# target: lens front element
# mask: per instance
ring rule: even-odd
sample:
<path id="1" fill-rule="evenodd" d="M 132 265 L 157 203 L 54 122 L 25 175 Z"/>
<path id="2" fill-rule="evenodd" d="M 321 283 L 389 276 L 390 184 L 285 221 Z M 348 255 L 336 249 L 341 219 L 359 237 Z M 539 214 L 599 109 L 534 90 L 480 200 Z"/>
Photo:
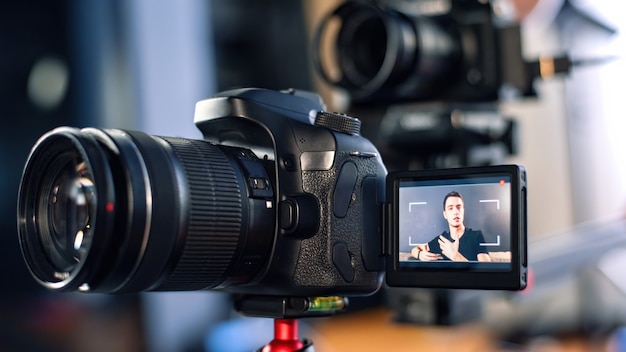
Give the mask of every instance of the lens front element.
<path id="1" fill-rule="evenodd" d="M 34 147 L 23 175 L 18 204 L 18 231 L 23 253 L 30 270 L 38 281 L 50 289 L 73 290 L 79 288 L 88 274 L 83 269 L 86 262 L 98 260 L 100 253 L 89 253 L 94 245 L 99 246 L 108 239 L 102 236 L 95 241 L 95 223 L 99 223 L 99 231 L 109 231 L 112 215 L 111 209 L 107 209 L 107 204 L 114 204 L 114 195 L 111 176 L 107 168 L 103 168 L 106 158 L 94 139 L 76 129 L 68 128 L 59 128 L 43 136 Z"/>
<path id="2" fill-rule="evenodd" d="M 67 153 L 54 161 L 59 163 L 58 173 L 52 176 L 50 195 L 42 194 L 39 198 L 39 208 L 38 212 L 45 220 L 41 223 L 40 234 L 46 237 L 41 239 L 44 244 L 44 248 L 50 261 L 58 272 L 69 272 L 86 255 L 90 247 L 92 232 L 91 219 L 96 217 L 94 213 L 97 202 L 93 179 L 88 170 L 86 162 L 78 160 Z"/>

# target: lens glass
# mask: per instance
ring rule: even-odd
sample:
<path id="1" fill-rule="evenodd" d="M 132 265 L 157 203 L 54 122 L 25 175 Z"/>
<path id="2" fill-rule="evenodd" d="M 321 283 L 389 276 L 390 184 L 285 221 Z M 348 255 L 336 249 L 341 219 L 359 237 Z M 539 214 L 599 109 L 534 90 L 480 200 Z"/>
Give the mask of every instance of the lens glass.
<path id="1" fill-rule="evenodd" d="M 68 152 L 60 155 L 51 163 L 51 173 L 48 179 L 47 187 L 43 187 L 39 198 L 37 215 L 41 218 L 38 222 L 40 238 L 44 253 L 57 272 L 70 272 L 84 259 L 91 245 L 92 233 L 92 224 L 94 220 L 97 201 L 93 178 L 85 162 L 75 153 Z"/>
<path id="2" fill-rule="evenodd" d="M 382 67 L 387 51 L 387 32 L 383 20 L 379 17 L 371 17 L 366 20 L 356 29 L 350 45 L 348 47 L 350 52 L 349 54 L 354 61 L 355 68 L 361 78 L 363 84 L 368 82 L 376 76 Z"/>

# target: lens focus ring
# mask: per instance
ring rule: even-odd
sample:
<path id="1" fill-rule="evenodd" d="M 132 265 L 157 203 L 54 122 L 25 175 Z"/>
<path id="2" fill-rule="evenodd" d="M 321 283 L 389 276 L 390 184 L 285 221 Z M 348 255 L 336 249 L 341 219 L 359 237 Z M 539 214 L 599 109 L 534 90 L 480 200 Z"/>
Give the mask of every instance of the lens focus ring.
<path id="1" fill-rule="evenodd" d="M 232 260 L 237 247 L 240 235 L 243 213 L 241 190 L 232 165 L 224 153 L 216 146 L 204 141 L 176 138 L 162 137 L 171 147 L 182 163 L 186 177 L 190 201 L 187 233 L 182 252 L 175 268 L 158 290 L 188 290 L 210 288 L 220 283 Z"/>

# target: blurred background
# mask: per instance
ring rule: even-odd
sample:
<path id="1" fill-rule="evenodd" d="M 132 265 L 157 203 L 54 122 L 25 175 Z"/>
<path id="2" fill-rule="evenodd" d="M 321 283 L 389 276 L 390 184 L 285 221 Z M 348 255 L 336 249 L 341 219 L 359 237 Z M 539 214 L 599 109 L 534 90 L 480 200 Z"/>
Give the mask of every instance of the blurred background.
<path id="1" fill-rule="evenodd" d="M 0 3 L 0 268 L 4 276 L 0 288 L 0 351 L 234 351 L 258 349 L 273 337 L 270 319 L 243 318 L 232 311 L 230 297 L 217 292 L 159 293 L 117 296 L 48 293 L 34 283 L 24 264 L 17 239 L 15 215 L 18 184 L 30 148 L 41 134 L 59 125 L 137 129 L 153 134 L 202 138 L 193 123 L 194 103 L 222 90 L 239 87 L 296 88 L 319 91 L 330 110 L 347 112 L 363 120 L 363 134 L 378 146 L 389 170 L 509 163 L 525 164 L 529 177 L 529 252 L 533 283 L 521 293 L 411 290 L 385 290 L 371 299 L 355 300 L 355 310 L 341 316 L 303 322 L 302 334 L 313 338 L 319 351 L 364 350 L 484 351 L 489 350 L 575 350 L 626 351 L 626 238 L 624 218 L 626 214 L 626 117 L 623 112 L 623 84 L 626 74 L 625 5 L 618 1 L 562 0 L 475 1 L 471 0 L 379 0 L 408 22 L 439 45 L 416 47 L 392 39 L 390 29 L 363 5 L 363 17 L 374 16 L 374 21 L 360 23 L 343 12 L 333 13 L 343 0 L 190 1 L 119 0 L 63 1 L 24 0 Z M 420 55 L 429 67 L 399 61 L 391 68 L 382 64 L 395 55 Z M 445 36 L 448 30 L 474 34 L 477 42 L 470 45 Z M 399 83 L 398 77 L 409 77 L 408 83 Z"/>

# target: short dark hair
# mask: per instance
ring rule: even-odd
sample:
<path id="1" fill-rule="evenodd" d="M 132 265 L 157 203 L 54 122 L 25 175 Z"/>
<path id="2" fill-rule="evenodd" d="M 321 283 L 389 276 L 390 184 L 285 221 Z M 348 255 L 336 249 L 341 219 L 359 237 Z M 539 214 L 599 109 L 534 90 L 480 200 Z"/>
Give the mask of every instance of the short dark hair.
<path id="1" fill-rule="evenodd" d="M 461 199 L 464 202 L 462 195 L 459 192 L 455 191 L 451 191 L 444 197 L 443 204 L 443 208 L 445 211 L 445 205 L 448 198 L 453 197 L 457 197 Z"/>

